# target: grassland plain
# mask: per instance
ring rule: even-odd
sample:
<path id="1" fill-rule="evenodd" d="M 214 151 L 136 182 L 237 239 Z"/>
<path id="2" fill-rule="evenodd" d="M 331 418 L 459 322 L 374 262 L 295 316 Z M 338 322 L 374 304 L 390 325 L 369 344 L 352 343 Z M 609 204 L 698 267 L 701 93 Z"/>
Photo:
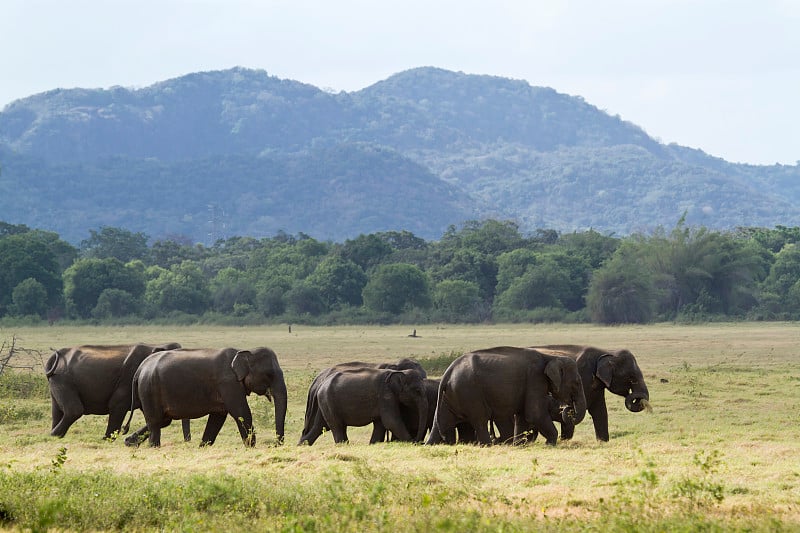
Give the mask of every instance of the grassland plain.
<path id="1" fill-rule="evenodd" d="M 36 370 L 14 369 L 0 377 L 0 527 L 14 530 L 121 530 L 436 531 L 800 531 L 800 325 L 793 323 L 735 323 L 685 326 L 669 324 L 615 327 L 575 325 L 420 326 L 414 338 L 409 327 L 256 327 L 52 327 L 0 329 L 0 342 L 15 338 L 16 346 L 28 349 L 12 361 Z M 382 361 L 407 356 L 419 359 L 432 375 L 440 374 L 450 359 L 465 351 L 500 345 L 524 345 L 566 342 L 629 349 L 635 353 L 650 388 L 652 412 L 635 414 L 625 411 L 622 398 L 608 395 L 611 442 L 595 442 L 590 416 L 576 428 L 575 438 L 549 448 L 539 441 L 526 447 L 426 446 L 397 443 L 368 446 L 369 428 L 351 428 L 349 445 L 335 445 L 327 433 L 312 447 L 296 447 L 302 428 L 307 387 L 317 371 L 334 363 L 351 360 Z M 52 349 L 68 345 L 175 341 L 187 346 L 273 347 L 286 373 L 289 396 L 285 446 L 278 446 L 273 436 L 272 407 L 264 397 L 250 397 L 259 439 L 256 448 L 246 450 L 229 420 L 213 448 L 182 442 L 179 423 L 164 431 L 161 449 L 127 448 L 119 441 L 102 441 L 106 417 L 86 416 L 77 421 L 64 439 L 49 438 L 50 416 L 46 381 L 40 367 Z M 198 419 L 192 426 L 198 436 L 204 422 Z M 138 412 L 133 424 L 144 421 Z"/>

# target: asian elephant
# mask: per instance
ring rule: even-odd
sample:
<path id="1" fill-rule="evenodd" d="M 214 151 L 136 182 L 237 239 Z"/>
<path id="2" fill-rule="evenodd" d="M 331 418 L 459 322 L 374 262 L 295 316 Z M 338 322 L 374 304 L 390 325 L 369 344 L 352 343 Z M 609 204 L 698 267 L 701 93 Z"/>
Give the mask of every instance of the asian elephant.
<path id="1" fill-rule="evenodd" d="M 422 441 L 432 427 L 437 401 L 438 391 L 440 380 L 436 379 L 424 378 L 423 383 L 427 399 L 427 407 L 425 429 L 418 441 Z M 419 435 L 419 428 L 420 418 L 416 405 L 401 405 L 400 408 L 402 420 L 410 435 Z M 399 440 L 396 436 L 392 436 L 390 440 Z"/>
<path id="2" fill-rule="evenodd" d="M 209 415 L 200 446 L 213 444 L 228 414 L 235 420 L 244 443 L 248 446 L 254 446 L 256 440 L 247 396 L 251 393 L 272 397 L 275 407 L 275 430 L 280 443 L 283 439 L 287 402 L 287 391 L 282 370 L 273 349 L 262 347 L 251 350 L 238 350 L 234 348 L 185 350 L 159 352 L 144 361 L 134 375 L 130 413 L 140 406 L 146 420 L 150 446 L 160 446 L 161 429 L 170 424 L 172 420 L 197 418 Z M 138 445 L 140 439 L 126 438 L 126 445 Z"/>
<path id="3" fill-rule="evenodd" d="M 473 427 L 478 444 L 487 445 L 493 443 L 488 429 L 490 420 L 498 427 L 501 442 L 514 439 L 514 419 L 517 415 L 528 424 L 535 426 L 546 438 L 549 445 L 556 445 L 558 434 L 549 411 L 549 394 L 564 406 L 560 412 L 561 418 L 577 424 L 585 417 L 586 403 L 576 362 L 570 358 L 542 353 L 534 349 L 505 346 L 465 353 L 453 361 L 442 376 L 433 428 L 426 444 L 454 441 L 453 431 L 459 423 L 468 422 Z"/>
<path id="4" fill-rule="evenodd" d="M 311 422 L 305 426 L 298 445 L 306 443 L 312 446 L 324 429 L 331 429 L 335 443 L 348 442 L 346 426 L 363 426 L 373 423 L 374 428 L 370 443 L 382 441 L 386 430 L 391 431 L 399 440 L 410 441 L 412 436 L 404 424 L 400 410 L 401 405 L 415 406 L 418 414 L 418 432 L 414 438 L 420 440 L 424 439 L 428 407 L 422 374 L 412 369 L 402 370 L 382 369 L 371 367 L 329 369 L 316 387 L 313 395 L 310 399 L 306 419 Z"/>
<path id="5" fill-rule="evenodd" d="M 570 345 L 546 345 L 533 348 L 544 353 L 562 355 L 575 359 L 582 381 L 588 411 L 592 418 L 597 439 L 601 441 L 609 441 L 608 416 L 605 398 L 605 389 L 625 398 L 625 407 L 632 412 L 640 412 L 649 406 L 649 392 L 642 373 L 633 354 L 626 349 L 608 350 L 590 346 Z M 574 423 L 568 420 L 562 422 L 561 435 L 562 439 L 570 439 L 574 433 Z"/>
<path id="6" fill-rule="evenodd" d="M 109 415 L 105 438 L 110 438 L 119 431 L 131 401 L 131 387 L 133 376 L 142 361 L 155 352 L 180 349 L 181 345 L 175 342 L 158 345 L 145 344 L 123 345 L 86 345 L 59 349 L 50 356 L 45 365 L 45 371 L 50 389 L 52 418 L 51 436 L 64 437 L 73 423 L 83 415 Z M 188 438 L 188 422 L 184 427 L 184 436 Z"/>
<path id="7" fill-rule="evenodd" d="M 316 393 L 321 383 L 333 373 L 339 370 L 343 370 L 363 368 L 376 368 L 381 369 L 404 370 L 410 369 L 415 370 L 425 379 L 428 375 L 419 362 L 409 358 L 403 358 L 394 363 L 371 363 L 356 361 L 341 363 L 329 368 L 323 370 L 315 377 L 310 386 L 307 397 L 307 403 L 304 422 L 304 432 L 313 425 L 312 411 L 312 401 L 315 401 Z M 378 425 L 374 429 L 374 437 L 376 438 L 381 429 Z M 383 436 L 378 440 L 384 440 Z"/>

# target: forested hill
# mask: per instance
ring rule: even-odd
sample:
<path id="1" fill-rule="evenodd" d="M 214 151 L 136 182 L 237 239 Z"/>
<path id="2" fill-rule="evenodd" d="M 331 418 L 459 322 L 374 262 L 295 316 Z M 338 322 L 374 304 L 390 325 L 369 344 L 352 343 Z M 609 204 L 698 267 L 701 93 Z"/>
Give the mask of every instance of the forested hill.
<path id="1" fill-rule="evenodd" d="M 564 232 L 589 228 L 621 234 L 673 226 L 685 212 L 687 223 L 722 229 L 743 226 L 800 225 L 800 167 L 735 165 L 696 150 L 657 142 L 637 126 L 603 112 L 581 98 L 516 80 L 423 68 L 402 72 L 359 91 L 333 94 L 304 83 L 273 77 L 262 71 L 235 68 L 227 71 L 195 73 L 139 89 L 58 89 L 13 102 L 0 113 L 0 220 L 55 231 L 72 242 L 87 238 L 89 230 L 111 225 L 145 233 L 156 239 L 182 234 L 199 243 L 226 236 L 270 236 L 281 230 L 337 241 L 375 231 L 408 230 L 428 240 L 440 237 L 449 225 L 486 217 L 516 220 L 524 231 L 546 228 Z"/>

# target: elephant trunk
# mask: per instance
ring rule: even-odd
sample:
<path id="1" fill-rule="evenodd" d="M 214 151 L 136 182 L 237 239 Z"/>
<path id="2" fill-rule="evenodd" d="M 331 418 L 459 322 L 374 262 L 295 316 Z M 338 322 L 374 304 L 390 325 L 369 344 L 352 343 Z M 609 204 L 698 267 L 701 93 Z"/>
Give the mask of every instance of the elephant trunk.
<path id="1" fill-rule="evenodd" d="M 286 385 L 282 374 L 279 374 L 271 387 L 274 402 L 275 416 L 275 424 L 276 434 L 280 443 L 283 443 L 284 437 L 284 431 L 287 408 L 287 400 L 288 398 Z"/>
<path id="2" fill-rule="evenodd" d="M 649 406 L 649 395 L 648 391 L 645 387 L 643 390 L 633 391 L 625 397 L 625 405 L 628 410 L 632 412 L 640 412 Z"/>
<path id="3" fill-rule="evenodd" d="M 587 408 L 585 397 L 581 388 L 572 398 L 572 402 L 562 410 L 562 421 L 567 423 L 576 424 L 580 423 L 584 418 L 586 414 Z"/>
<path id="4" fill-rule="evenodd" d="M 425 438 L 428 428 L 428 402 L 427 397 L 424 393 L 417 401 L 418 419 L 418 431 L 415 437 L 415 442 L 422 442 Z"/>

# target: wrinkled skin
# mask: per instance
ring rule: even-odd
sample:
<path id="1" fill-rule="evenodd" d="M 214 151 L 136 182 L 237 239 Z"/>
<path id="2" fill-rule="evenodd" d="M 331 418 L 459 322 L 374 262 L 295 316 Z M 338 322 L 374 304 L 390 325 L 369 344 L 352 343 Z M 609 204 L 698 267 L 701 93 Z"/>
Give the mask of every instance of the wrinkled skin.
<path id="1" fill-rule="evenodd" d="M 198 418 L 209 415 L 200 446 L 212 445 L 229 414 L 235 421 L 243 441 L 248 446 L 255 446 L 255 434 L 247 398 L 250 393 L 272 397 L 275 405 L 275 429 L 280 443 L 283 439 L 287 400 L 287 392 L 283 374 L 275 354 L 271 349 L 262 347 L 251 350 L 238 350 L 234 348 L 186 350 L 160 352 L 145 360 L 134 375 L 131 411 L 140 406 L 146 420 L 150 446 L 160 446 L 161 429 L 170 424 L 172 420 Z M 132 436 L 125 440 L 127 445 L 139 445 L 139 439 Z"/>
<path id="2" fill-rule="evenodd" d="M 595 347 L 575 345 L 548 345 L 533 348 L 542 352 L 567 356 L 575 360 L 582 380 L 588 411 L 592 418 L 597 440 L 609 441 L 608 415 L 605 397 L 605 390 L 625 398 L 625 407 L 632 412 L 639 412 L 645 409 L 649 401 L 649 392 L 641 371 L 633 354 L 627 350 L 607 350 Z M 561 439 L 571 439 L 574 433 L 574 424 L 569 421 L 562 422 Z"/>
<path id="3" fill-rule="evenodd" d="M 485 446 L 493 443 L 488 427 L 491 420 L 498 427 L 501 442 L 515 440 L 514 419 L 517 415 L 528 425 L 536 427 L 546 438 L 549 445 L 556 445 L 558 434 L 549 411 L 549 394 L 566 406 L 562 414 L 577 424 L 585 417 L 586 404 L 576 362 L 570 358 L 542 353 L 532 349 L 505 346 L 467 353 L 454 360 L 442 376 L 433 428 L 426 444 L 433 444 L 452 441 L 453 431 L 458 424 L 467 422 L 474 428 L 476 441 Z"/>
<path id="4" fill-rule="evenodd" d="M 404 358 L 394 363 L 371 363 L 356 361 L 341 363 L 329 368 L 323 370 L 315 377 L 310 386 L 307 397 L 307 405 L 305 413 L 304 426 L 304 433 L 313 425 L 312 411 L 312 402 L 315 397 L 321 383 L 325 381 L 332 373 L 342 370 L 349 370 L 361 368 L 376 368 L 381 369 L 404 370 L 408 369 L 415 370 L 425 379 L 427 374 L 423 367 L 414 359 Z M 384 440 L 383 436 L 378 439 L 378 435 L 382 430 L 385 436 L 385 428 L 376 425 L 373 429 L 373 439 Z M 416 417 L 419 418 L 418 412 Z"/>
<path id="5" fill-rule="evenodd" d="M 83 415 L 109 415 L 105 438 L 110 438 L 120 431 L 126 413 L 130 406 L 132 377 L 141 363 L 150 355 L 157 352 L 180 349 L 181 345 L 175 342 L 159 345 L 142 344 L 128 345 L 89 345 L 63 348 L 53 353 L 45 364 L 45 371 L 50 389 L 52 417 L 51 436 L 64 437 L 73 423 Z M 188 422 L 183 428 L 188 439 Z"/>
<path id="6" fill-rule="evenodd" d="M 325 371 L 325 376 L 317 385 L 310 400 L 306 418 L 311 423 L 304 428 L 298 445 L 306 444 L 313 445 L 324 429 L 330 429 L 336 443 L 348 442 L 346 430 L 347 426 L 363 426 L 373 423 L 374 428 L 370 443 L 382 441 L 386 430 L 390 431 L 400 440 L 406 441 L 414 439 L 423 440 L 428 408 L 422 374 L 415 370 L 395 370 L 370 367 L 351 367 Z M 403 421 L 400 410 L 401 405 L 414 406 L 419 415 L 418 424 L 419 430 L 415 437 L 410 434 Z"/>

